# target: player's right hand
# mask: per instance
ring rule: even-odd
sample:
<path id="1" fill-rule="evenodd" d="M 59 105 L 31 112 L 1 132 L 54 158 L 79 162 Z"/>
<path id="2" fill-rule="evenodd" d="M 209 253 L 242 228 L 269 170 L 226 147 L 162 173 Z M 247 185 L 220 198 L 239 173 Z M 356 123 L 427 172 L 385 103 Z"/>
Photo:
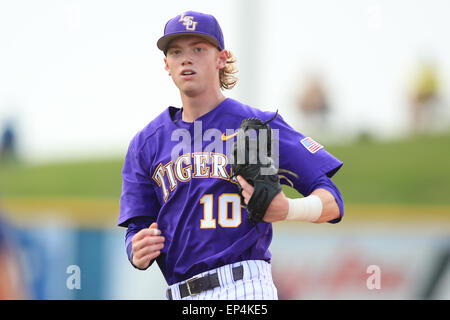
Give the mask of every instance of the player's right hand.
<path id="1" fill-rule="evenodd" d="M 161 252 L 160 250 L 164 247 L 164 238 L 161 234 L 161 231 L 159 230 L 156 221 L 147 228 L 141 230 L 133 236 L 132 241 L 133 261 L 133 265 L 141 269 L 146 269 L 149 265 L 151 260 L 152 260 L 159 256 Z"/>

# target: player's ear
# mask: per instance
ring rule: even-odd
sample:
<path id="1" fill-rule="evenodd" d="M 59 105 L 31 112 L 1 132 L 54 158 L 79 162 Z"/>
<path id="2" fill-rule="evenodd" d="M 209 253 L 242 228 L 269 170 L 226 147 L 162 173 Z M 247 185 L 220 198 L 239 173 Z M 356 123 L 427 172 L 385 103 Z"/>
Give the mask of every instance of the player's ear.
<path id="1" fill-rule="evenodd" d="M 229 57 L 229 55 L 228 51 L 224 49 L 225 50 L 220 51 L 218 55 L 218 59 L 217 66 L 219 70 L 224 68 L 226 65 L 227 61 Z"/>
<path id="2" fill-rule="evenodd" d="M 168 73 L 169 71 L 169 76 L 170 74 L 169 68 L 166 56 L 164 59 L 165 67 L 165 69 Z"/>

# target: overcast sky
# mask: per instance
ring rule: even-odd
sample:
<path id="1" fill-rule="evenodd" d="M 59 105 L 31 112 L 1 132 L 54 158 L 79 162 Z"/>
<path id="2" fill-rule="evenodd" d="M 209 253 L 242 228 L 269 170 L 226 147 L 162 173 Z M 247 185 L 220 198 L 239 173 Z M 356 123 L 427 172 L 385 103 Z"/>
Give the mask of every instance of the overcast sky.
<path id="1" fill-rule="evenodd" d="M 180 106 L 179 94 L 163 67 L 163 54 L 155 47 L 167 20 L 189 9 L 211 13 L 219 20 L 225 36 L 225 46 L 236 54 L 240 71 L 238 87 L 224 94 L 265 110 L 279 109 L 284 118 L 301 132 L 303 124 L 295 110 L 295 98 L 309 72 L 316 71 L 322 75 L 333 109 L 333 129 L 345 137 L 363 129 L 385 136 L 395 136 L 405 129 L 407 110 L 405 97 L 413 67 L 420 57 L 433 57 L 439 65 L 444 97 L 449 100 L 450 50 L 449 36 L 450 24 L 448 17 L 450 2 L 445 0 L 390 1 L 328 0 L 310 1 L 256 0 L 238 1 L 115 1 L 97 0 L 83 1 L 17 0 L 0 2 L 0 129 L 7 119 L 13 119 L 18 126 L 22 156 L 31 161 L 45 161 L 56 158 L 81 157 L 95 157 L 99 155 L 123 155 L 134 134 L 170 105 Z"/>

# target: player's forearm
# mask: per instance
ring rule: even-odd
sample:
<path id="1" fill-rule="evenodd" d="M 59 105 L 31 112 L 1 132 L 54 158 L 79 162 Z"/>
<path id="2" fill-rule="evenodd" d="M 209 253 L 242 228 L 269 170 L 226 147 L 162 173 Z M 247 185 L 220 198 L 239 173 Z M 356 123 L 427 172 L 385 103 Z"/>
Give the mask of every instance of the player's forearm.
<path id="1" fill-rule="evenodd" d="M 322 202 L 322 211 L 320 217 L 314 222 L 317 223 L 327 222 L 338 218 L 341 216 L 340 209 L 334 196 L 328 190 L 319 188 L 319 189 L 314 190 L 311 194 L 319 197 Z"/>

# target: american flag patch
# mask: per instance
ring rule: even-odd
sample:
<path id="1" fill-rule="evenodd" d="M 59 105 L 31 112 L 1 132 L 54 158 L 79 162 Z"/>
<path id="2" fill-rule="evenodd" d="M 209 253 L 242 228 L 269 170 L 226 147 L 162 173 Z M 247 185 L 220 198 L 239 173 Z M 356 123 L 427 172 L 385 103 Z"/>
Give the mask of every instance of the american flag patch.
<path id="1" fill-rule="evenodd" d="M 301 142 L 304 147 L 309 151 L 312 153 L 316 153 L 318 151 L 323 148 L 323 146 L 316 142 L 316 141 L 309 137 L 307 137 L 303 139 L 302 138 Z"/>

